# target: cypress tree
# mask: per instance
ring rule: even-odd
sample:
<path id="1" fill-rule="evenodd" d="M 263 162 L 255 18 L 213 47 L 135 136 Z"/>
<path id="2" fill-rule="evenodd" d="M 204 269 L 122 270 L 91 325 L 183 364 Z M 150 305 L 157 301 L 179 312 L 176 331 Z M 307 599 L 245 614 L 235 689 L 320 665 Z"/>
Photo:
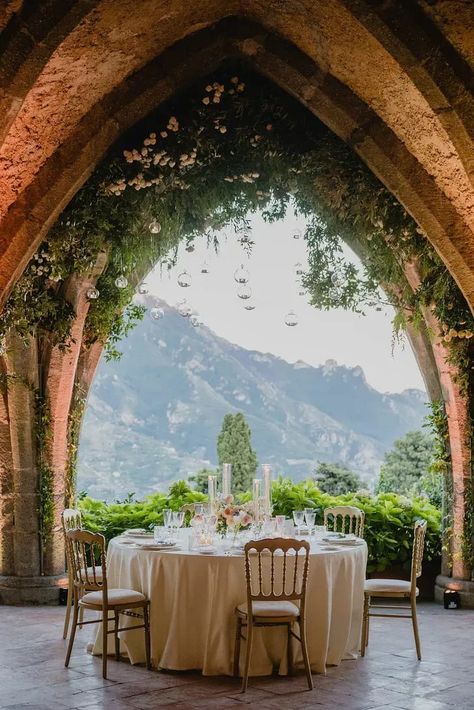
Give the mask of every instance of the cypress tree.
<path id="1" fill-rule="evenodd" d="M 251 489 L 253 479 L 256 475 L 257 467 L 257 456 L 251 445 L 251 430 L 242 413 L 236 413 L 235 415 L 229 414 L 225 415 L 220 433 L 217 442 L 217 454 L 220 467 L 225 463 L 232 463 L 232 490 L 236 493 L 243 492 Z"/>

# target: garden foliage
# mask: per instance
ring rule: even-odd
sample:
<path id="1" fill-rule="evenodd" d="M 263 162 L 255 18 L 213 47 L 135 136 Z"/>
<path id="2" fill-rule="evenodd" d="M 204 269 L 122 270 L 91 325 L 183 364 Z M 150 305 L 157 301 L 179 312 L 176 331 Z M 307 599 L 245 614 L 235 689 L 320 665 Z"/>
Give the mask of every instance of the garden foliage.
<path id="1" fill-rule="evenodd" d="M 440 556 L 440 535 L 441 513 L 424 498 L 408 498 L 392 493 L 386 493 L 373 496 L 367 492 L 358 492 L 335 497 L 321 492 L 312 480 L 295 483 L 287 478 L 279 478 L 273 485 L 272 493 L 274 514 L 292 515 L 292 510 L 313 507 L 318 510 L 317 523 L 322 523 L 323 511 L 326 507 L 341 504 L 356 505 L 366 513 L 365 537 L 368 547 L 368 571 L 382 571 L 392 566 L 403 564 L 408 571 L 410 565 L 413 527 L 415 521 L 421 518 L 426 519 L 428 524 L 426 537 L 425 560 L 430 560 Z M 156 493 L 139 502 L 131 500 L 109 504 L 87 497 L 82 498 L 79 505 L 82 512 L 84 525 L 87 529 L 102 532 L 108 540 L 131 527 L 150 527 L 163 523 L 163 511 L 166 507 L 177 511 L 184 504 L 206 500 L 206 496 L 190 488 L 183 480 L 172 485 L 167 493 Z M 250 500 L 251 493 L 242 494 L 242 500 Z"/>

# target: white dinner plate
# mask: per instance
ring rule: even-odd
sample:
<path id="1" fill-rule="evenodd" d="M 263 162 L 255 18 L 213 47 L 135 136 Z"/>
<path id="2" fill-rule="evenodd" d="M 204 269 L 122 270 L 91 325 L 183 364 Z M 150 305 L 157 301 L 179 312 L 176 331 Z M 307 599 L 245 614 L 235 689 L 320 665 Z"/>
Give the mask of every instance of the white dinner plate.
<path id="1" fill-rule="evenodd" d="M 164 544 L 149 542 L 151 543 L 137 543 L 137 547 L 140 549 L 151 550 L 174 550 L 179 549 L 175 543 L 171 544 Z"/>
<path id="2" fill-rule="evenodd" d="M 330 544 L 346 546 L 355 546 L 362 545 L 364 540 L 347 538 L 345 539 L 337 539 L 331 540 Z"/>
<path id="3" fill-rule="evenodd" d="M 153 532 L 148 532 L 130 531 L 126 531 L 126 532 L 122 534 L 126 537 L 135 538 L 142 538 L 148 539 L 153 538 Z"/>
<path id="4" fill-rule="evenodd" d="M 218 550 L 214 547 L 212 547 L 208 546 L 210 547 L 206 547 L 198 548 L 198 550 L 199 554 L 212 555 L 216 554 Z"/>

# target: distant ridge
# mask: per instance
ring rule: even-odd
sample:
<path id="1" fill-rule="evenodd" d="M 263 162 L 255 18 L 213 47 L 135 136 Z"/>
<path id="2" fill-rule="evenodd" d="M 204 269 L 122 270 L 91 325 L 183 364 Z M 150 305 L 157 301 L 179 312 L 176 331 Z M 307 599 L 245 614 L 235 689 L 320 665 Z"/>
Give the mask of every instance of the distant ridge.
<path id="1" fill-rule="evenodd" d="M 241 410 L 251 426 L 254 446 L 261 462 L 271 462 L 275 470 L 299 479 L 311 474 L 318 460 L 342 462 L 355 470 L 368 482 L 377 475 L 383 455 L 397 437 L 420 426 L 425 415 L 427 395 L 420 390 L 408 389 L 399 394 L 381 394 L 367 383 L 362 368 L 341 366 L 333 359 L 316 368 L 301 361 L 292 364 L 272 354 L 247 350 L 225 340 L 205 326 L 195 328 L 173 308 L 158 299 L 146 296 L 146 306 L 160 305 L 165 311 L 165 317 L 155 324 L 147 315 L 120 346 L 124 354 L 119 362 L 101 362 L 90 396 L 82 432 L 78 466 L 78 485 L 97 497 L 111 499 L 124 496 L 132 490 L 140 496 L 152 491 L 166 488 L 171 481 L 184 477 L 202 467 L 216 465 L 216 440 L 224 414 Z"/>

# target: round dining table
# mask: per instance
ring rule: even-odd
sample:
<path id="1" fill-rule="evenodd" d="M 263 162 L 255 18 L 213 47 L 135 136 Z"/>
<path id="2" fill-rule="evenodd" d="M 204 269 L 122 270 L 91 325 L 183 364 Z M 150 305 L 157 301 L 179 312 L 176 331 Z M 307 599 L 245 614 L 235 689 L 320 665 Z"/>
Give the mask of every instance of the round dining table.
<path id="1" fill-rule="evenodd" d="M 151 658 L 153 667 L 169 670 L 201 669 L 204 675 L 231 675 L 235 635 L 235 607 L 246 601 L 245 557 L 243 553 L 229 555 L 222 551 L 211 555 L 188 549 L 184 538 L 180 549 L 153 550 L 133 544 L 123 536 L 110 540 L 107 556 L 107 576 L 109 588 L 127 588 L 142 592 L 150 601 Z M 334 544 L 330 546 L 312 540 L 309 563 L 306 608 L 307 642 L 312 672 L 324 674 L 327 665 L 337 665 L 344 659 L 357 658 L 359 653 L 367 547 L 365 542 L 352 546 Z M 275 627 L 257 629 L 254 635 L 250 675 L 269 675 L 276 668 L 281 675 L 287 673 L 286 630 Z M 121 653 L 127 655 L 132 664 L 145 662 L 144 629 L 120 633 Z M 100 629 L 92 646 L 92 653 L 102 653 Z M 299 642 L 294 641 L 295 667 L 302 664 Z M 122 616 L 121 626 L 131 626 L 141 622 Z M 113 634 L 110 634 L 108 652 L 113 653 Z"/>

